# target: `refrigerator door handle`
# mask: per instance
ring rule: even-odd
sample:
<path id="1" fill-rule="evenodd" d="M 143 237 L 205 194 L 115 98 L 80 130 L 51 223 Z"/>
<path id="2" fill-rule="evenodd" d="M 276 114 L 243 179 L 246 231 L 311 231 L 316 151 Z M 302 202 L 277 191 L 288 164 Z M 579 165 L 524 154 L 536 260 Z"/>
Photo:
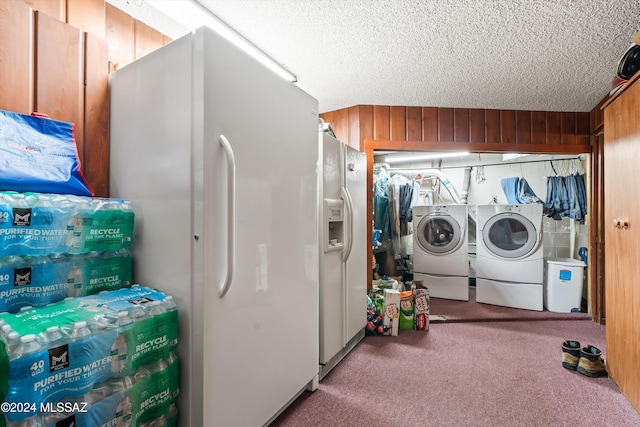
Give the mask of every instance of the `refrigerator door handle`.
<path id="1" fill-rule="evenodd" d="M 223 298 L 229 289 L 233 278 L 235 266 L 235 170 L 236 166 L 235 161 L 235 157 L 231 146 L 225 135 L 220 135 L 219 139 L 220 143 L 224 149 L 227 160 L 227 173 L 228 177 L 227 184 L 227 248 L 227 265 L 225 281 L 219 291 L 219 298 Z"/>
<path id="2" fill-rule="evenodd" d="M 350 255 L 352 249 L 353 243 L 353 204 L 351 196 L 349 192 L 345 187 L 341 187 L 341 191 L 342 197 L 345 202 L 347 217 L 347 230 L 348 236 L 346 240 L 346 244 L 343 252 L 342 261 L 345 262 L 347 261 Z"/>

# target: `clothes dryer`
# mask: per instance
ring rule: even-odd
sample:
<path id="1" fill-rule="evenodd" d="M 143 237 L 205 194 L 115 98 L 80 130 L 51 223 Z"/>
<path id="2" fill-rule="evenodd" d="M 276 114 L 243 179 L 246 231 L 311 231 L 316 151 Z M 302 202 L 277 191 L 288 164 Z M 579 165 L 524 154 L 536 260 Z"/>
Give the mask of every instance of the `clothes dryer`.
<path id="1" fill-rule="evenodd" d="M 413 242 L 413 258 L 414 280 L 422 280 L 429 291 L 431 297 L 469 301 L 469 282 L 468 278 L 469 268 L 467 222 L 467 205 L 438 205 L 436 206 L 413 206 L 414 237 Z"/>
<path id="2" fill-rule="evenodd" d="M 543 280 L 542 203 L 521 205 L 487 205 L 477 206 L 477 214 L 476 301 L 496 305 L 540 311 L 543 309 Z"/>

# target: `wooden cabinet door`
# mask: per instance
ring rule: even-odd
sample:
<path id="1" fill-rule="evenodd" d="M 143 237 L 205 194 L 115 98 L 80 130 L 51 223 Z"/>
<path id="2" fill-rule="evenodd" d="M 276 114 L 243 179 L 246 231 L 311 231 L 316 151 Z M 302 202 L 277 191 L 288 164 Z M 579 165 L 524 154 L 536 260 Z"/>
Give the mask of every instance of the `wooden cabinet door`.
<path id="1" fill-rule="evenodd" d="M 604 175 L 604 224 L 606 248 L 605 261 L 606 287 L 606 354 L 609 375 L 636 410 L 640 411 L 640 330 L 640 264 L 637 257 L 640 252 L 640 146 L 640 82 L 636 81 L 629 88 L 605 108 Z"/>

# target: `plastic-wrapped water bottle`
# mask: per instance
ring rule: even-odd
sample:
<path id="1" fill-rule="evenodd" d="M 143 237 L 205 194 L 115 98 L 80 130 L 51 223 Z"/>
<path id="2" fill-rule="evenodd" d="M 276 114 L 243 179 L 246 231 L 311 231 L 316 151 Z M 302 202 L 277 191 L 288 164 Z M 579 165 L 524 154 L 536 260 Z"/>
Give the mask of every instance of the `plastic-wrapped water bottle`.
<path id="1" fill-rule="evenodd" d="M 7 355 L 13 355 L 20 344 L 21 340 L 21 336 L 17 332 L 13 331 L 8 334 L 5 341 L 6 345 L 6 351 Z"/>
<path id="2" fill-rule="evenodd" d="M 75 207 L 75 212 L 67 224 L 67 232 L 65 246 L 74 249 L 76 253 L 82 251 L 83 247 L 83 229 L 85 224 L 89 221 L 93 214 L 93 209 L 91 201 L 82 199 Z"/>
<path id="3" fill-rule="evenodd" d="M 81 296 L 83 293 L 83 281 L 82 268 L 83 256 L 79 255 L 76 255 L 69 258 L 73 265 L 69 271 L 67 278 L 68 287 L 67 290 L 67 296 L 74 297 Z"/>
<path id="4" fill-rule="evenodd" d="M 129 309 L 129 315 L 134 322 L 139 322 L 148 317 L 147 313 L 141 305 L 135 304 L 134 306 Z"/>
<path id="5" fill-rule="evenodd" d="M 80 321 L 74 323 L 74 329 L 71 335 L 71 339 L 74 341 L 80 340 L 91 336 L 91 332 L 87 325 L 86 321 Z"/>
<path id="6" fill-rule="evenodd" d="M 177 309 L 177 305 L 176 304 L 173 296 L 169 295 L 170 296 L 166 296 L 166 297 L 162 303 L 166 312 L 169 312 Z"/>
<path id="7" fill-rule="evenodd" d="M 132 376 L 133 377 L 133 381 L 137 383 L 152 374 L 146 365 L 143 365 L 138 367 L 135 371 Z"/>
<path id="8" fill-rule="evenodd" d="M 116 427 L 127 427 L 131 425 L 132 417 L 132 404 L 129 396 L 124 395 L 121 399 L 116 408 Z"/>
<path id="9" fill-rule="evenodd" d="M 172 351 L 168 354 L 168 355 L 166 359 L 168 364 L 171 365 L 178 360 L 178 357 L 176 353 Z"/>
<path id="10" fill-rule="evenodd" d="M 162 303 L 163 302 L 155 300 L 157 301 L 153 301 L 150 303 L 149 314 L 151 316 L 156 316 L 165 313 L 165 310 L 163 306 L 162 307 Z"/>
<path id="11" fill-rule="evenodd" d="M 64 344 L 67 340 L 59 326 L 51 326 L 45 330 L 44 335 L 44 340 L 46 348 L 54 348 Z"/>
<path id="12" fill-rule="evenodd" d="M 35 353 L 41 350 L 41 346 L 37 343 L 35 334 L 29 334 L 21 337 L 20 339 L 20 343 L 15 350 L 13 354 L 14 358 L 19 358 L 30 354 Z"/>
<path id="13" fill-rule="evenodd" d="M 117 313 L 117 318 L 115 322 L 115 326 L 122 327 L 127 325 L 133 323 L 133 321 L 130 316 L 129 318 L 129 313 L 126 311 L 121 311 Z"/>
<path id="14" fill-rule="evenodd" d="M 151 362 L 148 367 L 148 370 L 149 368 L 151 374 L 157 373 L 162 371 L 168 368 L 169 365 L 165 359 L 159 359 L 154 362 Z"/>
<path id="15" fill-rule="evenodd" d="M 125 327 L 133 323 L 133 320 L 129 317 L 129 313 L 126 311 L 119 311 L 115 324 L 118 328 L 118 333 L 111 347 L 112 360 L 111 363 L 111 372 L 118 373 L 122 372 L 127 365 L 128 357 L 127 351 L 128 351 L 126 336 L 122 333 Z"/>
<path id="16" fill-rule="evenodd" d="M 47 427 L 48 425 L 43 422 L 40 415 L 37 415 L 20 421 L 14 422 L 8 422 L 6 427 Z"/>

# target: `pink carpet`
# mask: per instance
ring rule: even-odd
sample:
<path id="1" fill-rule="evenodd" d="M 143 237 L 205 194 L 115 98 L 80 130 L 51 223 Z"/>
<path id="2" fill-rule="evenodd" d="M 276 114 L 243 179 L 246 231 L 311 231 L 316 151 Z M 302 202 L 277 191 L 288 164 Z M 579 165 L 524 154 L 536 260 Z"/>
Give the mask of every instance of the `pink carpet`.
<path id="1" fill-rule="evenodd" d="M 304 393 L 271 424 L 275 427 L 312 427 L 445 426 L 610 426 L 623 427 L 640 425 L 640 417 L 608 377 L 590 378 L 563 368 L 561 364 L 561 343 L 567 339 L 576 339 L 584 346 L 591 344 L 603 350 L 605 357 L 605 327 L 589 321 L 541 320 L 537 321 L 471 322 L 431 324 L 430 331 L 401 331 L 398 337 L 367 337 L 321 382 L 318 391 Z"/>

